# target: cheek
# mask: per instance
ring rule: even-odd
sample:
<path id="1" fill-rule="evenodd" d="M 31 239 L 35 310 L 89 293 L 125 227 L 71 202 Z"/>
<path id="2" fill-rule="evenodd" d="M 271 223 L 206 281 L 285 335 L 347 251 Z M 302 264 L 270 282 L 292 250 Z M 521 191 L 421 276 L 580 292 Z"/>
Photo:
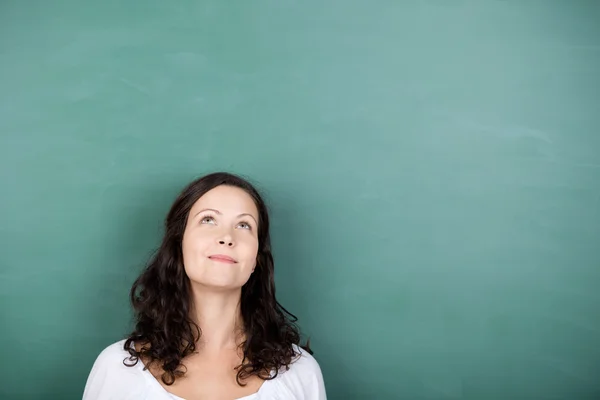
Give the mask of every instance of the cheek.
<path id="1" fill-rule="evenodd" d="M 243 247 L 243 255 L 247 262 L 251 262 L 254 263 L 256 259 L 258 251 L 258 241 L 254 238 L 244 238 L 244 240 L 240 240 L 239 243 L 240 247 Z"/>
<path id="2" fill-rule="evenodd" d="M 184 236 L 182 243 L 182 251 L 184 260 L 189 259 L 205 252 L 208 247 L 210 240 L 206 235 L 202 235 L 190 233 Z"/>

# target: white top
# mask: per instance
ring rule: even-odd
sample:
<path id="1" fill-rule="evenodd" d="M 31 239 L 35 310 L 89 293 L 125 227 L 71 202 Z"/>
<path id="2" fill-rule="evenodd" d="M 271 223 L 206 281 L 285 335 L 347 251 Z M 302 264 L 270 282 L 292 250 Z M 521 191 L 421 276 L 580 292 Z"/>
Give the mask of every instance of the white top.
<path id="1" fill-rule="evenodd" d="M 124 348 L 125 339 L 108 346 L 102 351 L 97 358 L 88 377 L 83 396 L 83 400 L 185 400 L 167 391 L 148 370 L 144 370 L 144 364 L 140 361 L 134 366 L 130 367 L 123 365 L 123 360 L 131 355 Z M 266 380 L 256 393 L 234 400 L 327 400 L 322 373 L 316 360 L 307 352 L 294 344 L 295 352 L 301 355 L 290 364 L 289 370 L 282 368 L 277 377 L 271 380 Z"/>

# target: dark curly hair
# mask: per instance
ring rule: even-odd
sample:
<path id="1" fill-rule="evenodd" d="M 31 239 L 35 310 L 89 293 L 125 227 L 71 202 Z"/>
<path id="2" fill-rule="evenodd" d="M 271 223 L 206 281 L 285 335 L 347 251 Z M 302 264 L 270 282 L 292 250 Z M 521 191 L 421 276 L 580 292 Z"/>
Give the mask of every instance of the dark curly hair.
<path id="1" fill-rule="evenodd" d="M 274 265 L 270 242 L 268 209 L 259 192 L 247 181 L 238 176 L 223 172 L 216 172 L 195 180 L 181 192 L 171 207 L 165 221 L 165 230 L 161 245 L 143 272 L 135 281 L 130 292 L 130 298 L 135 315 L 136 325 L 125 341 L 124 348 L 131 355 L 123 361 L 126 366 L 135 366 L 140 359 L 144 361 L 147 369 L 156 364 L 164 371 L 160 379 L 167 385 L 172 385 L 178 377 L 182 377 L 186 372 L 181 360 L 195 351 L 197 342 L 201 335 L 201 328 L 190 318 L 191 302 L 191 292 L 190 281 L 184 269 L 182 251 L 182 240 L 190 209 L 200 197 L 217 186 L 226 185 L 241 188 L 252 197 L 259 213 L 258 230 L 258 251 L 255 271 L 241 290 L 241 308 L 245 337 L 240 346 L 243 351 L 243 360 L 237 368 L 236 380 L 239 385 L 244 386 L 242 381 L 254 374 L 266 380 L 275 378 L 281 367 L 288 367 L 296 356 L 292 344 L 300 345 L 300 335 L 296 324 L 297 318 L 278 303 L 275 296 Z M 303 348 L 312 354 L 308 343 Z M 139 344 L 138 350 L 133 344 Z"/>

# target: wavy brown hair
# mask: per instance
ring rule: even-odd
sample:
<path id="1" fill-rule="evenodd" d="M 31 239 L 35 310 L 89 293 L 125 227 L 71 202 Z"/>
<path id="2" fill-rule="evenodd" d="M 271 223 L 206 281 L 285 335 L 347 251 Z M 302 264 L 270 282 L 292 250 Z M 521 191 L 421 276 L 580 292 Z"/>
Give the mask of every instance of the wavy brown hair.
<path id="1" fill-rule="evenodd" d="M 239 176 L 223 172 L 217 172 L 205 176 L 189 184 L 179 195 L 171 207 L 165 221 L 165 230 L 161 245 L 144 270 L 131 287 L 130 296 L 136 322 L 134 330 L 128 336 L 123 348 L 131 355 L 123 361 L 126 366 L 136 365 L 141 359 L 147 368 L 158 366 L 163 372 L 161 378 L 166 385 L 170 385 L 185 374 L 185 368 L 181 361 L 196 350 L 196 344 L 201 336 L 201 328 L 189 317 L 192 304 L 190 281 L 184 270 L 182 251 L 182 241 L 190 210 L 197 200 L 211 189 L 221 185 L 233 186 L 242 189 L 251 196 L 259 212 L 257 265 L 254 272 L 241 290 L 241 313 L 243 321 L 245 340 L 239 345 L 243 351 L 243 360 L 237 368 L 236 380 L 239 385 L 245 385 L 241 382 L 254 374 L 266 380 L 276 378 L 281 367 L 289 367 L 295 356 L 293 345 L 300 345 L 300 335 L 296 324 L 297 318 L 276 301 L 274 277 L 274 262 L 271 250 L 268 209 L 260 194 L 250 183 Z M 302 348 L 312 354 L 308 344 Z"/>

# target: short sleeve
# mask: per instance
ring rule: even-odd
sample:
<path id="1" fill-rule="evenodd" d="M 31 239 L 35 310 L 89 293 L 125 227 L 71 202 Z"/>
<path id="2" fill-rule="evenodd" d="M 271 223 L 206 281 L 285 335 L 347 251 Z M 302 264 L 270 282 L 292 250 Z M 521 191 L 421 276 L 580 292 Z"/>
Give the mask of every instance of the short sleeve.
<path id="1" fill-rule="evenodd" d="M 281 376 L 276 379 L 277 385 L 282 392 L 286 392 L 284 398 L 299 400 L 326 400 L 326 393 L 324 381 L 321 369 L 315 358 L 305 350 L 295 346 L 295 349 L 299 356 L 290 366 L 290 370 L 281 372 Z"/>
<path id="2" fill-rule="evenodd" d="M 84 390 L 83 396 L 83 400 L 95 400 L 130 399 L 139 398 L 143 393 L 146 386 L 144 378 L 139 372 L 139 368 L 124 366 L 123 361 L 128 355 L 123 349 L 123 342 L 119 342 L 111 345 L 104 349 L 97 357 L 88 376 Z"/>

